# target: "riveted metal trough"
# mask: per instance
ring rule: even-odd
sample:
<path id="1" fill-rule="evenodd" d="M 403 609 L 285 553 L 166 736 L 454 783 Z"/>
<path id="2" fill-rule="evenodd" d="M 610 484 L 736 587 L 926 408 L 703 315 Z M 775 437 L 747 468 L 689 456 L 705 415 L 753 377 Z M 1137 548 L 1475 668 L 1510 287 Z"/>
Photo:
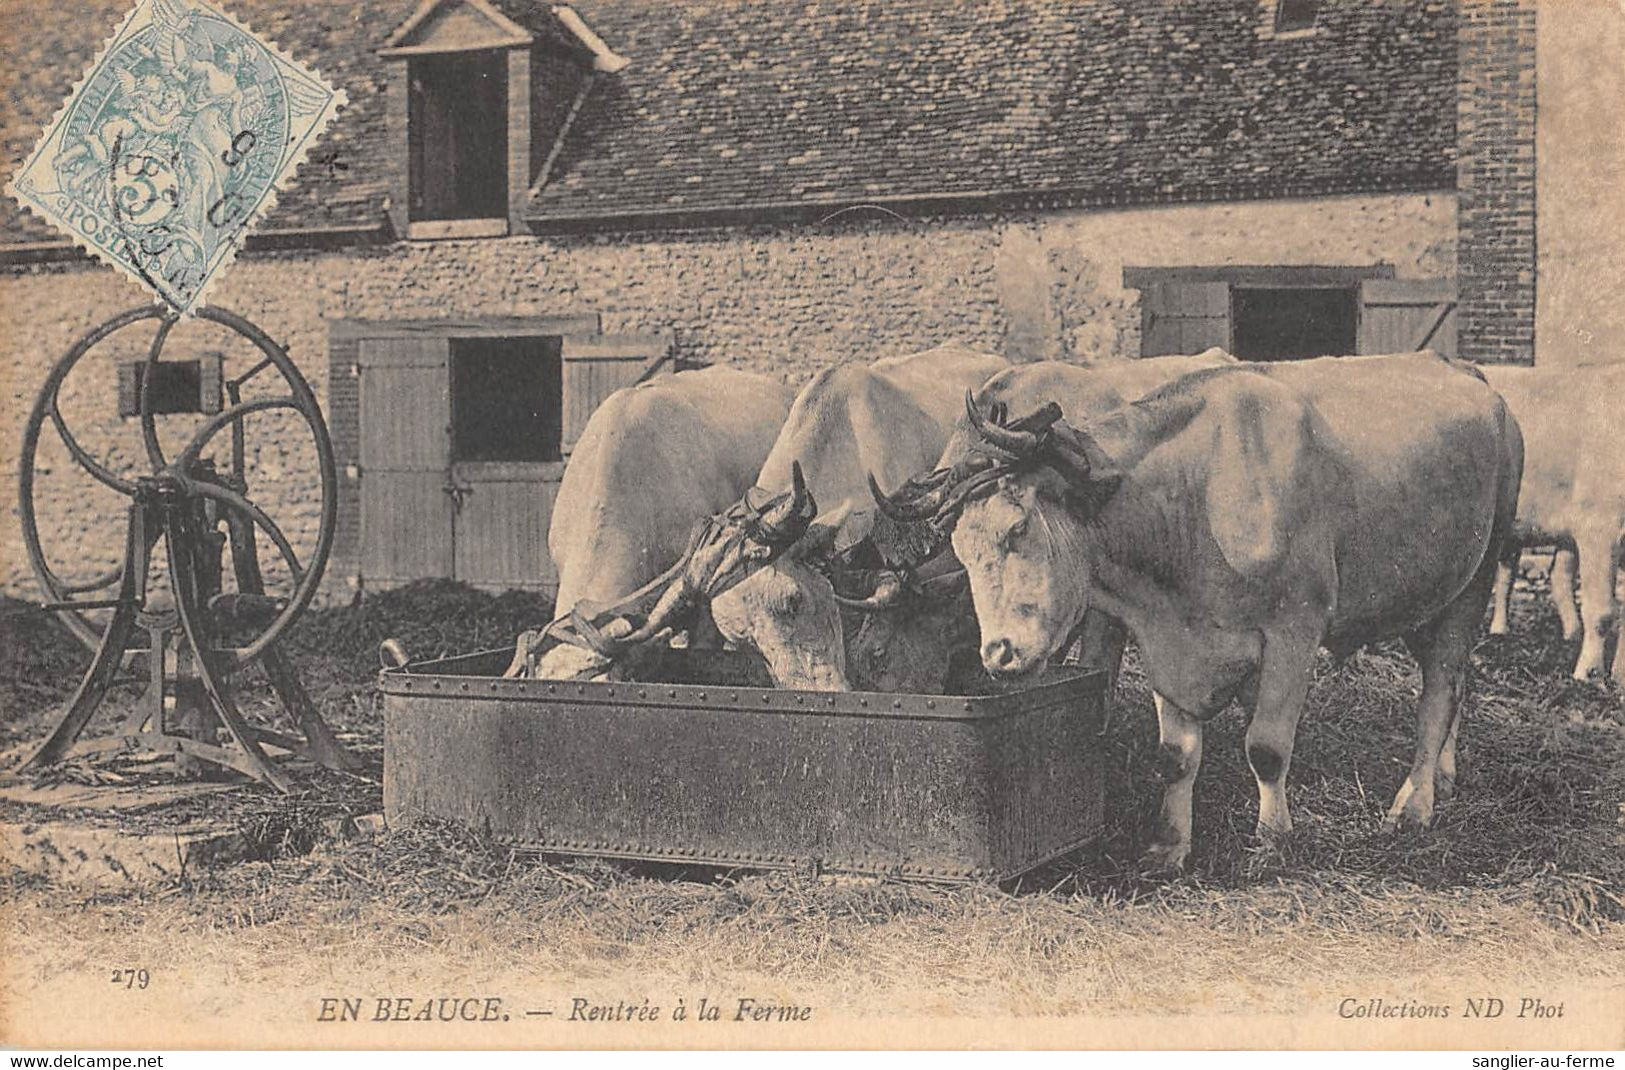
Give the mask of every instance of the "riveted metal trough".
<path id="1" fill-rule="evenodd" d="M 761 661 L 741 654 L 672 650 L 646 671 L 664 682 L 604 683 L 498 679 L 512 653 L 506 649 L 413 664 L 381 673 L 386 728 L 384 800 L 387 821 L 396 827 L 423 815 L 451 819 L 521 846 L 565 854 L 963 881 L 1007 879 L 1097 838 L 1103 809 L 1102 674 L 1058 669 L 1023 690 L 994 695 L 945 696 L 810 692 L 769 688 Z"/>

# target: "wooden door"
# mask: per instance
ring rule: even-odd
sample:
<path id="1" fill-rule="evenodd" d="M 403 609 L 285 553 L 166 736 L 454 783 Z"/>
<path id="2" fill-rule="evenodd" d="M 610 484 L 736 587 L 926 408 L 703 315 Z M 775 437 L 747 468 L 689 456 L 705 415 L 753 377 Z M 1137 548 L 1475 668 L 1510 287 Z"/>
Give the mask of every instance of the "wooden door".
<path id="1" fill-rule="evenodd" d="M 1231 328 L 1230 283 L 1223 281 L 1162 281 L 1148 283 L 1141 288 L 1141 356 L 1153 356 L 1198 353 L 1215 346 L 1227 349 L 1231 347 Z"/>
<path id="2" fill-rule="evenodd" d="M 506 590 L 512 588 L 555 590 L 559 581 L 547 550 L 547 534 L 563 468 L 562 463 L 486 462 L 453 465 L 456 492 L 453 576 L 462 581 L 486 589 Z"/>
<path id="3" fill-rule="evenodd" d="M 1365 280 L 1361 285 L 1358 347 L 1361 354 L 1397 353 L 1431 349 L 1447 357 L 1455 357 L 1457 353 L 1457 290 L 1454 278 Z"/>
<path id="4" fill-rule="evenodd" d="M 448 390 L 448 343 L 444 337 L 362 339 L 359 343 L 360 394 L 361 574 L 368 586 L 393 586 L 421 578 L 452 576 L 453 501 L 446 488 L 450 460 Z"/>

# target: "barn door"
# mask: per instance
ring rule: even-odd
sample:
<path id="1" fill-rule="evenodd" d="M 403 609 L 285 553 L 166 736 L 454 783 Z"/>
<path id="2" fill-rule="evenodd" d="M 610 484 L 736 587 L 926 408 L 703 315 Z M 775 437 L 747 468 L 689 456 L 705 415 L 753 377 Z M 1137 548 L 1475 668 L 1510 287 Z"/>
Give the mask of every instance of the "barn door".
<path id="1" fill-rule="evenodd" d="M 1230 284 L 1226 282 L 1159 281 L 1146 283 L 1141 290 L 1141 356 L 1153 356 L 1198 353 L 1215 346 L 1228 349 L 1230 345 Z"/>
<path id="2" fill-rule="evenodd" d="M 444 337 L 362 339 L 359 344 L 360 394 L 361 573 L 367 583 L 388 586 L 426 577 L 442 577 L 452 575 L 453 500 L 446 488 L 450 458 L 448 397 L 448 343 Z"/>
<path id="3" fill-rule="evenodd" d="M 452 480 L 455 486 L 454 575 L 460 580 L 486 589 L 556 588 L 557 582 L 547 550 L 546 537 L 563 467 L 561 459 L 562 375 L 559 336 L 516 336 L 499 338 L 452 340 Z"/>
<path id="4" fill-rule="evenodd" d="M 633 384 L 657 370 L 671 351 L 672 339 L 669 334 L 566 335 L 563 341 L 563 403 L 562 452 L 568 457 L 593 412 L 614 391 Z"/>
<path id="5" fill-rule="evenodd" d="M 1455 357 L 1457 352 L 1457 290 L 1454 278 L 1367 280 L 1361 283 L 1360 298 L 1359 352 L 1369 354 L 1410 352 L 1421 349 L 1431 349 L 1447 357 Z"/>
<path id="6" fill-rule="evenodd" d="M 458 488 L 455 504 L 454 576 L 470 585 L 492 589 L 557 589 L 557 580 L 547 548 L 547 533 L 562 472 L 563 464 L 511 463 L 455 464 L 454 479 Z"/>

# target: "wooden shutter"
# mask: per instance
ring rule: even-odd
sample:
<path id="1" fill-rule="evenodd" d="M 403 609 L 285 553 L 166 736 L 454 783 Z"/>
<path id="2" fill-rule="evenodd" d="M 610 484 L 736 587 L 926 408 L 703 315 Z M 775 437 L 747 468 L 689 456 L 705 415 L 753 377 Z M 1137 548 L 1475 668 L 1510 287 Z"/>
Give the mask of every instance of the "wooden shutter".
<path id="1" fill-rule="evenodd" d="M 1455 357 L 1457 352 L 1457 290 L 1454 278 L 1365 280 L 1362 284 L 1358 346 L 1359 353 L 1374 354 L 1409 352 L 1421 349 L 1432 349 L 1447 357 Z"/>
<path id="2" fill-rule="evenodd" d="M 452 576 L 453 499 L 446 491 L 450 458 L 449 345 L 444 336 L 360 340 L 359 346 L 360 392 L 361 575 L 368 585 L 391 586 L 417 579 Z"/>
<path id="3" fill-rule="evenodd" d="M 568 335 L 563 340 L 562 361 L 563 418 L 561 452 L 568 456 L 593 412 L 615 390 L 628 386 L 653 373 L 670 352 L 672 341 L 670 334 L 642 334 Z"/>
<path id="4" fill-rule="evenodd" d="M 1199 353 L 1213 346 L 1229 349 L 1231 344 L 1230 301 L 1230 283 L 1224 282 L 1161 281 L 1148 283 L 1141 288 L 1141 356 L 1152 356 Z"/>

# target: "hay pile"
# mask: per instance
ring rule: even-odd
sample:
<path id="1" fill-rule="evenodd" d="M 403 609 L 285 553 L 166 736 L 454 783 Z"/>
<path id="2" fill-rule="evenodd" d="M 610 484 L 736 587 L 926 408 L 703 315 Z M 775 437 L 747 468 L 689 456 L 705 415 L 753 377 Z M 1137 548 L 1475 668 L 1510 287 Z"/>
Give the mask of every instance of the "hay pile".
<path id="1" fill-rule="evenodd" d="M 0 595 L 0 746 L 10 745 L 28 734 L 28 729 L 41 711 L 54 709 L 71 696 L 90 660 L 90 654 L 58 621 L 55 615 L 32 610 L 28 602 Z"/>

